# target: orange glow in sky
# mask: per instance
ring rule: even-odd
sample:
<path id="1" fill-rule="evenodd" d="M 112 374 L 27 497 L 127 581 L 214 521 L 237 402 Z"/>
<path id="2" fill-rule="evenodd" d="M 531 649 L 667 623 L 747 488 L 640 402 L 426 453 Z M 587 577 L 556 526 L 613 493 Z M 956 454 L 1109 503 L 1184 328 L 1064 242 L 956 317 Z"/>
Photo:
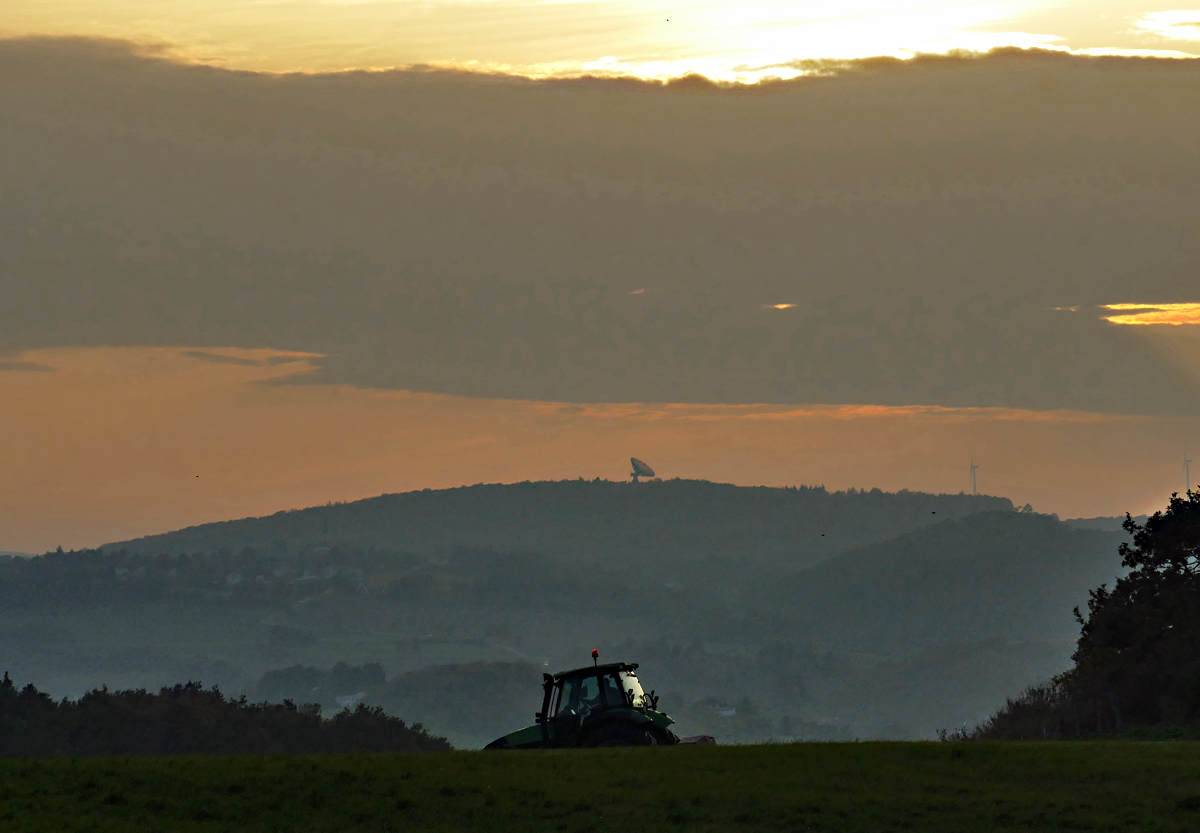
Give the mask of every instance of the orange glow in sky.
<path id="1" fill-rule="evenodd" d="M 572 0 L 563 3 L 552 0 L 370 0 L 361 3 L 338 0 L 6 0 L 0 13 L 0 35 L 35 35 L 113 37 L 160 45 L 188 60 L 252 70 L 326 70 L 435 64 L 535 75 L 616 74 L 661 77 L 697 72 L 718 78 L 752 81 L 765 76 L 790 77 L 805 71 L 796 61 L 967 50 L 984 51 L 998 46 L 1049 47 L 1090 53 L 1184 55 L 1200 54 L 1200 13 L 1165 9 L 1134 0 L 1103 3 L 1038 0 L 842 0 L 731 2 L 727 0 Z"/>
<path id="2" fill-rule="evenodd" d="M 167 348 L 88 348 L 32 351 L 0 361 L 0 450 L 6 465 L 0 484 L 0 549 L 26 551 L 93 545 L 191 525 L 391 492 L 523 479 L 626 478 L 631 455 L 644 459 L 662 476 L 769 485 L 824 484 L 830 489 L 871 488 L 956 492 L 970 489 L 968 460 L 979 463 L 979 489 L 1067 517 L 1138 512 L 1160 506 L 1171 491 L 1183 489 L 1179 460 L 1185 438 L 1197 436 L 1200 419 L 975 408 L 836 406 L 573 405 L 277 383 L 310 367 L 303 355 L 241 350 L 195 351 Z"/>
<path id="3" fill-rule="evenodd" d="M 1137 304 L 1127 303 L 1105 305 L 1102 309 L 1121 312 L 1120 314 L 1105 316 L 1105 320 L 1115 324 L 1126 325 L 1193 325 L 1200 324 L 1200 303 Z"/>

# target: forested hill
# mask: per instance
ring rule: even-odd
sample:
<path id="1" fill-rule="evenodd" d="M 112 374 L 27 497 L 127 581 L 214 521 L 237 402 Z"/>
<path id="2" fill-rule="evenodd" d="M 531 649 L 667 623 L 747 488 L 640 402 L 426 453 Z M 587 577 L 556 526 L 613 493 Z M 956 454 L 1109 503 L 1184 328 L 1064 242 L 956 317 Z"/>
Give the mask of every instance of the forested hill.
<path id="1" fill-rule="evenodd" d="M 1088 590 L 1110 581 L 1122 571 L 1118 545 L 1127 537 L 1121 530 L 1075 529 L 1053 517 L 1031 513 L 983 513 L 961 521 L 948 521 L 842 555 L 785 579 L 775 579 L 756 594 L 761 604 L 785 617 L 806 623 L 819 644 L 839 650 L 889 654 L 932 643 L 943 644 L 1000 637 L 1006 640 L 1057 640 L 1071 644 L 1079 634 L 1072 608 L 1086 605 Z"/>
<path id="2" fill-rule="evenodd" d="M 1013 510 L 1010 500 L 998 497 L 871 491 L 828 492 L 822 487 L 744 487 L 705 481 L 677 480 L 637 483 L 594 480 L 525 482 L 410 492 L 195 527 L 104 546 L 144 554 L 175 554 L 253 548 L 260 551 L 295 552 L 322 546 L 375 547 L 426 554 L 466 546 L 525 551 L 616 566 L 638 564 L 649 567 L 713 560 L 791 571 L 816 564 L 846 549 L 885 540 L 935 523 L 980 512 Z"/>

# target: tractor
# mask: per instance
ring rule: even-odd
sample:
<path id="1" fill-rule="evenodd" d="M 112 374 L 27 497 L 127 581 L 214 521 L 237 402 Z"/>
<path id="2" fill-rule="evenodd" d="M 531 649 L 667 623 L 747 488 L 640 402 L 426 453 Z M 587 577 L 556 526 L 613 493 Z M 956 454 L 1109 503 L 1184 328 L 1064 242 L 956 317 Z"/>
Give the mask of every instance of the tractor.
<path id="1" fill-rule="evenodd" d="M 669 745 L 685 742 L 713 742 L 711 738 L 681 739 L 669 728 L 675 721 L 657 710 L 658 698 L 653 691 L 645 694 L 637 676 L 638 663 L 598 664 L 598 651 L 592 651 L 593 665 L 552 675 L 544 673 L 542 709 L 535 714 L 535 725 L 504 735 L 486 746 L 487 750 Z"/>

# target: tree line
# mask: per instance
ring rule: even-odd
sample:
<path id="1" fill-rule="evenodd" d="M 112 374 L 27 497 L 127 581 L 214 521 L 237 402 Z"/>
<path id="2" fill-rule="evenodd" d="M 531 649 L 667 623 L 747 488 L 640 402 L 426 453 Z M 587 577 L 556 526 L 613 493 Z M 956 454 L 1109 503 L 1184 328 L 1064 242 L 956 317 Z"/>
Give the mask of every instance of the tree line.
<path id="1" fill-rule="evenodd" d="M 245 698 L 227 698 L 215 687 L 205 690 L 198 681 L 162 688 L 157 694 L 141 690 L 110 691 L 106 688 L 93 690 L 76 700 L 55 700 L 31 684 L 18 689 L 6 672 L 0 684 L 0 757 L 24 757 L 109 755 L 368 752 L 416 752 L 449 750 L 448 740 L 432 735 L 419 724 L 409 725 L 378 707 L 360 706 L 323 719 L 318 705 L 298 705 L 288 699 L 281 703 L 251 703 Z"/>

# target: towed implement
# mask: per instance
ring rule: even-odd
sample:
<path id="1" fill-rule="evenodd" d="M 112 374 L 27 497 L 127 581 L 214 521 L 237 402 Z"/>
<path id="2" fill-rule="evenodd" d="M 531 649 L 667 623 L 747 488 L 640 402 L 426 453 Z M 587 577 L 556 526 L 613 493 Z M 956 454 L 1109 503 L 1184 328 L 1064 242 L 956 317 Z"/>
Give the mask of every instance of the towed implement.
<path id="1" fill-rule="evenodd" d="M 638 663 L 598 664 L 598 652 L 592 651 L 594 665 L 552 675 L 544 674 L 542 709 L 535 714 L 535 725 L 502 736 L 485 747 L 489 750 L 669 745 L 681 743 L 714 743 L 712 737 L 680 738 L 670 728 L 675 720 L 657 710 L 658 698 L 653 691 L 645 694 L 636 674 Z"/>

